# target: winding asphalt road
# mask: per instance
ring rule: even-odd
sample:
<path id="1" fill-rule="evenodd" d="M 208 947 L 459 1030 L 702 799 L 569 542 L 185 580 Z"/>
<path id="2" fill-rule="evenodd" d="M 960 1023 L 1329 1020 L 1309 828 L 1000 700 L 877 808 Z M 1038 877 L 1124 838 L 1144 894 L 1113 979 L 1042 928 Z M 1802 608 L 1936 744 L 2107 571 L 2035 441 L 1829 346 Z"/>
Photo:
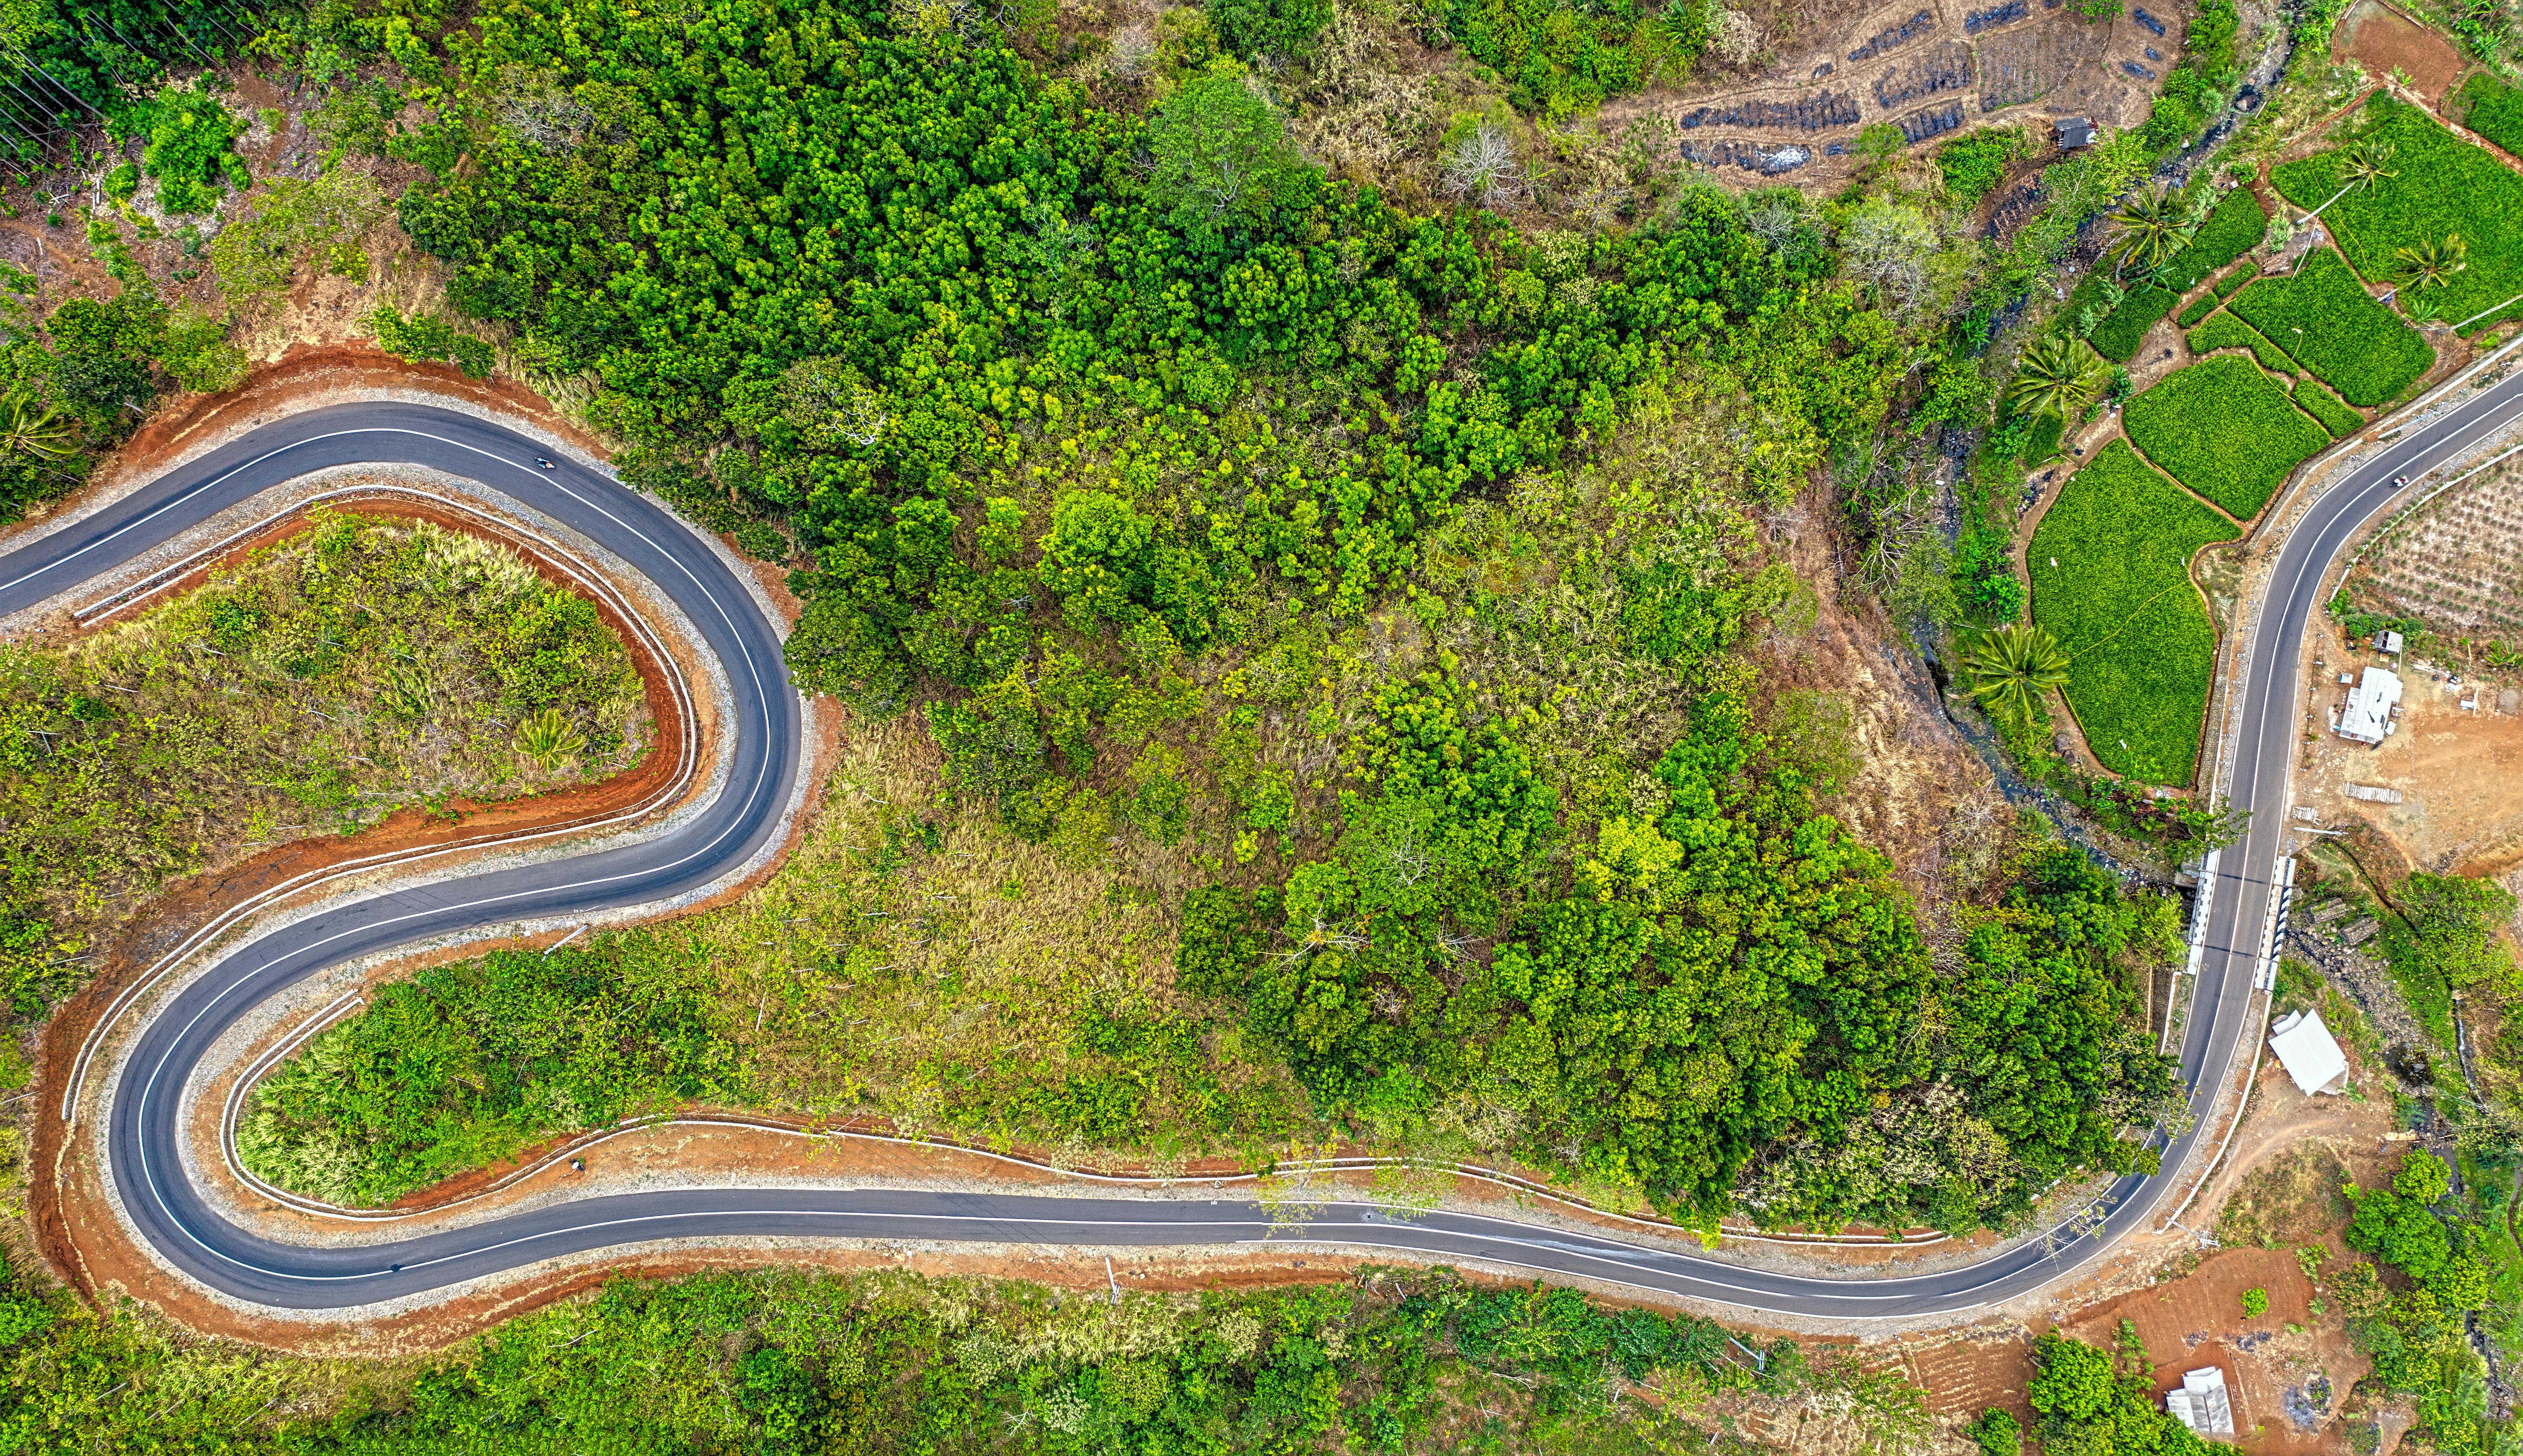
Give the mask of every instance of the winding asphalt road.
<path id="1" fill-rule="evenodd" d="M 403 403 L 349 404 L 285 416 L 96 514 L 0 557 L 0 614 L 47 601 L 243 501 L 309 471 L 344 465 L 412 463 L 482 483 L 578 530 L 650 579 L 696 627 L 733 685 L 733 770 L 720 793 L 692 820 L 649 842 L 440 881 L 329 910 L 248 943 L 153 1010 L 108 1094 L 109 1171 L 126 1214 L 161 1257 L 206 1286 L 262 1306 L 323 1311 L 416 1295 L 548 1258 L 652 1241 L 778 1237 L 970 1242 L 1073 1246 L 1235 1245 L 1272 1239 L 1267 1219 L 1252 1201 L 850 1191 L 683 1188 L 583 1198 L 402 1241 L 322 1248 L 263 1239 L 228 1223 L 206 1202 L 177 1156 L 182 1090 L 217 1037 L 256 1007 L 330 964 L 474 925 L 640 906 L 699 888 L 747 860 L 767 842 L 804 766 L 801 703 L 781 667 L 778 632 L 725 561 L 673 514 L 604 476 L 565 460 L 550 474 L 533 465 L 544 446 L 471 415 Z M 2255 812 L 2248 838 L 2226 853 L 2180 1065 L 2194 1088 L 2192 1127 L 2163 1151 L 2164 1175 L 2122 1178 L 2107 1195 L 2108 1218 L 2072 1240 L 2031 1241 L 1969 1266 L 1905 1278 L 1810 1278 L 1500 1218 L 1439 1211 L 1406 1220 L 1362 1203 L 1332 1204 L 1291 1242 L 1580 1277 L 1760 1311 L 1848 1321 L 1965 1312 L 2037 1288 L 2087 1261 L 2153 1216 L 2207 1127 L 2209 1107 L 2244 1035 L 2269 880 L 2283 832 L 2287 768 L 2298 721 L 2297 648 L 2330 562 L 2358 526 L 2393 498 L 2392 478 L 2448 462 L 2523 418 L 2523 372 L 2430 421 L 2322 496 L 2290 537 L 2267 587 L 2238 707 L 2244 728 L 2231 801 Z"/>

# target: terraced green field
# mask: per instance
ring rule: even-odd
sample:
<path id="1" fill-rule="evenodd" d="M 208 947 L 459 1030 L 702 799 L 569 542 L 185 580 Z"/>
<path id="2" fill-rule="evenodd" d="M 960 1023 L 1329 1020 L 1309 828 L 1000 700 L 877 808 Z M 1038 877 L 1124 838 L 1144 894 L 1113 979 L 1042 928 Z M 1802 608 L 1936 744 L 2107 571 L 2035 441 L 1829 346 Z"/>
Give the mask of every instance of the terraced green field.
<path id="1" fill-rule="evenodd" d="M 2067 696 L 2094 752 L 2107 768 L 2148 782 L 2188 783 L 2197 761 L 2216 644 L 2215 631 L 2188 572 L 2188 560 L 2204 545 L 2235 537 L 2236 528 L 2143 462 L 2125 442 L 2116 440 L 2068 485 L 2038 525 L 2028 552 L 2032 616 L 2073 653 Z"/>
<path id="2" fill-rule="evenodd" d="M 2444 319 L 2457 323 L 2491 308 L 2499 310 L 2469 325 L 2479 329 L 2523 307 L 2505 302 L 2523 293 L 2523 178 L 2480 147 L 2464 141 L 2415 108 L 2379 94 L 2358 117 L 2367 136 L 2392 148 L 2393 176 L 2338 200 L 2321 215 L 2361 277 L 2378 284 L 2394 280 L 2398 249 L 2457 234 L 2468 246 L 2468 266 L 2428 300 Z M 2288 200 L 2310 210 L 2336 194 L 2343 147 L 2278 166 L 2271 181 Z M 2503 127 L 2503 109 L 2473 107 L 2475 125 Z"/>
<path id="3" fill-rule="evenodd" d="M 2434 361 L 2433 350 L 2418 333 L 2366 291 L 2335 251 L 2320 248 L 2309 255 L 2293 275 L 2262 275 L 2229 304 L 2229 310 L 2251 324 L 2353 404 L 2371 407 L 2389 401 L 2427 371 Z"/>
<path id="4" fill-rule="evenodd" d="M 2329 437 L 2319 424 L 2296 406 L 2285 390 L 2248 358 L 2227 353 L 2181 369 L 2126 403 L 2123 422 L 2129 438 L 2148 459 L 2238 520 L 2252 519 L 2298 463 L 2328 446 Z"/>

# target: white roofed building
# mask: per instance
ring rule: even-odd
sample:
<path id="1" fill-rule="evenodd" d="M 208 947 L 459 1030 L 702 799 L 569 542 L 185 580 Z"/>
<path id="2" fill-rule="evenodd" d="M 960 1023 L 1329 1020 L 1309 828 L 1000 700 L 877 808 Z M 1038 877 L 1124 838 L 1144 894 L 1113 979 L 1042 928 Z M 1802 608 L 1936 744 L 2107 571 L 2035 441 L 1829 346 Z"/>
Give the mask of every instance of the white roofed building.
<path id="1" fill-rule="evenodd" d="M 2181 1386 L 2166 1393 L 2165 1410 L 2199 1435 L 2232 1435 L 2235 1430 L 2229 1393 L 2222 1369 L 2212 1367 L 2185 1373 Z"/>
<path id="2" fill-rule="evenodd" d="M 2301 1091 L 2309 1095 L 2341 1092 L 2347 1086 L 2349 1066 L 2343 1052 L 2315 1010 L 2302 1010 L 2291 1013 L 2273 1024 L 2268 1046 Z"/>
<path id="3" fill-rule="evenodd" d="M 2371 666 L 2364 668 L 2340 716 L 2337 730 L 2342 737 L 2369 744 L 2380 744 L 2392 730 L 2391 715 L 2402 699 L 2402 683 L 2399 676 L 2386 669 Z"/>

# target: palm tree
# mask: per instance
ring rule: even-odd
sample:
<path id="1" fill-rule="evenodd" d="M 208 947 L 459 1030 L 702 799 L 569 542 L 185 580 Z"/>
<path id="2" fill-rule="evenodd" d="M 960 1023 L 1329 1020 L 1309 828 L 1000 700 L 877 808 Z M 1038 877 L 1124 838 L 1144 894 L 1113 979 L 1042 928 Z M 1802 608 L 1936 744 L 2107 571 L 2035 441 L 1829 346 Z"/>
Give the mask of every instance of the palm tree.
<path id="1" fill-rule="evenodd" d="M 2391 143 L 2368 138 L 2345 149 L 2335 176 L 2341 185 L 2336 193 L 2309 214 L 2307 221 L 2316 217 L 2331 205 L 2351 192 L 2367 189 L 2386 179 L 2397 175 L 2397 168 L 2389 164 L 2395 150 Z"/>
<path id="2" fill-rule="evenodd" d="M 57 459 L 76 449 L 78 431 L 75 421 L 62 416 L 57 407 L 38 407 L 24 399 L 12 399 L 0 416 L 0 455 L 27 455 L 39 461 Z"/>
<path id="3" fill-rule="evenodd" d="M 2082 340 L 2064 334 L 2052 334 L 2037 341 L 2023 352 L 2016 376 L 2007 386 L 2007 398 L 2020 413 L 2034 417 L 2052 413 L 2067 421 L 2091 399 L 2101 372 L 2101 360 Z"/>
<path id="4" fill-rule="evenodd" d="M 2402 274 L 2412 288 L 2422 290 L 2441 287 L 2449 283 L 2452 275 L 2466 268 L 2466 243 L 2456 234 L 2449 234 L 2441 241 L 2429 240 L 2397 249 L 2396 256 Z"/>
<path id="5" fill-rule="evenodd" d="M 2003 726 L 2019 731 L 2026 729 L 2041 715 L 2043 693 L 2052 688 L 2066 685 L 2071 656 L 2047 630 L 2027 624 L 2015 624 L 1973 634 L 1962 646 L 1959 665 L 1966 689 Z"/>
<path id="6" fill-rule="evenodd" d="M 2113 247 L 2119 254 L 2122 268 L 2134 267 L 2141 272 L 2153 271 L 2181 250 L 2195 230 L 2189 208 L 2176 189 L 2158 185 L 2137 197 L 2112 215 L 2117 232 Z"/>
<path id="7" fill-rule="evenodd" d="M 547 771 L 556 768 L 560 762 L 580 752 L 586 745 L 586 735 L 569 722 L 560 710 L 554 706 L 530 716 L 520 725 L 517 734 L 517 745 L 520 752 Z"/>

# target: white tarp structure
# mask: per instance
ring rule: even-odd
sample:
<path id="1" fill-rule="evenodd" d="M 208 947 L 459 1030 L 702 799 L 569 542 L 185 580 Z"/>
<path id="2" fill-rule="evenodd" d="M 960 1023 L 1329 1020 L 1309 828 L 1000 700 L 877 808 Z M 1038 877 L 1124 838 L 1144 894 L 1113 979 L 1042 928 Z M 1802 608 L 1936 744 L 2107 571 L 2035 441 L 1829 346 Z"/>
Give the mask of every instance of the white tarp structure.
<path id="1" fill-rule="evenodd" d="M 2349 1067 L 2346 1057 L 2316 1011 L 2305 1010 L 2291 1013 L 2274 1024 L 2268 1046 L 2297 1086 L 2307 1094 L 2339 1093 L 2346 1087 Z"/>
<path id="2" fill-rule="evenodd" d="M 2358 682 L 2351 692 L 2337 728 L 2340 736 L 2369 744 L 2380 744 L 2391 729 L 2391 712 L 2402 700 L 2402 683 L 2400 678 L 2389 670 L 2370 666 L 2363 669 Z"/>
<path id="3" fill-rule="evenodd" d="M 2181 1386 L 2166 1393 L 2165 1404 L 2166 1411 L 2200 1435 L 2232 1435 L 2235 1431 L 2229 1395 L 2222 1369 L 2211 1367 L 2185 1373 Z"/>

